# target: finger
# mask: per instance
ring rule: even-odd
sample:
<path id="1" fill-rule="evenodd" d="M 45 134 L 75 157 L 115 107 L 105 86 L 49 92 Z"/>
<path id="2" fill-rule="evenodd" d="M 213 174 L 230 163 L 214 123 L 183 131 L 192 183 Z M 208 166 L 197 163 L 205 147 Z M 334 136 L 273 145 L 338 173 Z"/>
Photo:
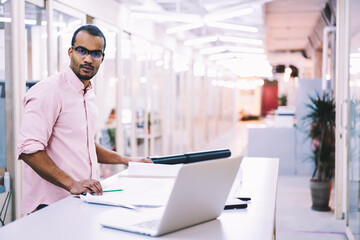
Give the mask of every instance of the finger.
<path id="1" fill-rule="evenodd" d="M 147 159 L 142 159 L 141 162 L 148 163 L 152 163 L 154 162 L 150 159 L 149 159 L 145 158 Z"/>
<path id="2" fill-rule="evenodd" d="M 89 183 L 90 184 L 86 187 L 91 190 L 92 194 L 101 195 L 102 195 L 102 191 L 103 193 L 101 185 L 98 181 L 94 180 L 90 180 Z"/>
<path id="3" fill-rule="evenodd" d="M 101 182 L 95 181 L 94 185 L 97 190 L 97 194 L 100 195 L 102 195 L 103 191 L 102 187 L 100 183 Z"/>
<path id="4" fill-rule="evenodd" d="M 91 194 L 95 193 L 90 189 L 92 188 L 86 187 L 84 187 L 83 193 L 87 193 Z"/>

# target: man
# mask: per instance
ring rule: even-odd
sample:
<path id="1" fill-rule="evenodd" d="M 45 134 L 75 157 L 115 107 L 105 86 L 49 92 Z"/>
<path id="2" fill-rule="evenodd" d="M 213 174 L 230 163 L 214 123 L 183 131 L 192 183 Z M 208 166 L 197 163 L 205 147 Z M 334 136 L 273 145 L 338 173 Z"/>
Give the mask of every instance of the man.
<path id="1" fill-rule="evenodd" d="M 96 124 L 98 111 L 95 97 L 90 80 L 97 72 L 104 59 L 104 52 L 106 45 L 106 40 L 102 32 L 95 25 L 85 25 L 75 31 L 72 40 L 72 45 L 68 51 L 70 62 L 69 68 L 57 75 L 49 77 L 47 80 L 39 82 L 28 91 L 24 99 L 24 110 L 22 124 L 20 131 L 18 152 L 19 158 L 25 162 L 23 172 L 23 213 L 30 213 L 55 202 L 71 194 L 92 193 L 99 195 L 103 192 L 101 184 L 97 180 L 98 163 L 121 164 L 128 165 L 129 161 L 151 162 L 151 160 L 144 158 L 132 158 L 119 155 L 102 147 L 95 142 Z"/>

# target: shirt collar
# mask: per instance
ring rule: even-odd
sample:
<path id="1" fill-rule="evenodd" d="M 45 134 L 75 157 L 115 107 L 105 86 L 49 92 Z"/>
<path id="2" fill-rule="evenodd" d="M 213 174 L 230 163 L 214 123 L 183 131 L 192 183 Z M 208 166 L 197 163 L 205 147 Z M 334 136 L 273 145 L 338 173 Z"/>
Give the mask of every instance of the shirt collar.
<path id="1" fill-rule="evenodd" d="M 79 79 L 70 67 L 68 67 L 65 72 L 66 79 L 68 79 L 68 80 L 71 84 L 76 89 L 80 92 L 80 90 L 83 94 L 84 90 L 84 86 L 83 82 Z M 88 87 L 87 85 L 87 91 L 91 89 L 92 89 L 92 85 L 90 80 Z"/>

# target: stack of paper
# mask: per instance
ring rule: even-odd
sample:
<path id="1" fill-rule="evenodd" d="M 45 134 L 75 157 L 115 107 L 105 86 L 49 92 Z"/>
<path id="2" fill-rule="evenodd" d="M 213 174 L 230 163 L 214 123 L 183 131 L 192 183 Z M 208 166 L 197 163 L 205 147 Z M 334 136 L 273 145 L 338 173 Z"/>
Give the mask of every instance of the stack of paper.
<path id="1" fill-rule="evenodd" d="M 113 190 L 117 190 L 112 192 L 105 192 L 100 196 L 88 194 L 80 196 L 85 202 L 117 206 L 121 206 L 130 208 L 135 207 L 154 207 L 166 205 L 168 199 L 174 184 L 178 172 L 182 165 L 168 165 L 141 163 L 130 163 L 127 174 L 121 174 L 112 177 L 111 182 L 103 185 L 104 191 Z"/>

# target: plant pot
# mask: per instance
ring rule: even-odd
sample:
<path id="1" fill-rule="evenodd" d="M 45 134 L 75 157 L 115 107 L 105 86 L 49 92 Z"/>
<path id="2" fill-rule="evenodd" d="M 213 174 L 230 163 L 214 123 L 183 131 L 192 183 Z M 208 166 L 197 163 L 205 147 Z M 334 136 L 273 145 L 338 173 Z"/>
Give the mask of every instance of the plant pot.
<path id="1" fill-rule="evenodd" d="M 313 179 L 310 180 L 310 185 L 312 200 L 312 209 L 318 211 L 329 211 L 332 209 L 329 207 L 329 203 L 332 186 L 332 181 L 327 181 L 323 182 L 321 181 L 317 181 Z"/>

